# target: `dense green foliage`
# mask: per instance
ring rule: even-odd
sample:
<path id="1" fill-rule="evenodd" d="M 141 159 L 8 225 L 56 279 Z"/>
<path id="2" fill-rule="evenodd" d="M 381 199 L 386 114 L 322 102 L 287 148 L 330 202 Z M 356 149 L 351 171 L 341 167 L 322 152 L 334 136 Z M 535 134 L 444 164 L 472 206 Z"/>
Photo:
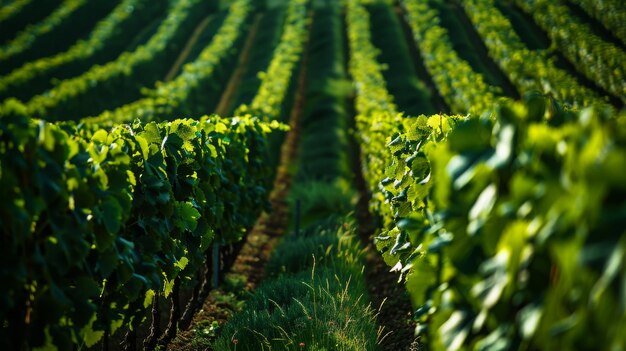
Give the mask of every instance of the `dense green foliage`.
<path id="1" fill-rule="evenodd" d="M 619 38 L 624 45 L 626 45 L 626 9 L 624 9 L 623 4 L 620 0 L 568 0 L 568 1 L 578 5 L 584 9 L 590 16 L 598 20 L 617 37 Z"/>
<path id="2" fill-rule="evenodd" d="M 115 60 L 101 66 L 97 65 L 80 76 L 65 80 L 44 94 L 36 96 L 26 104 L 30 115 L 52 121 L 77 119 L 99 113 L 111 107 L 118 106 L 133 100 L 138 96 L 143 85 L 151 83 L 163 77 L 174 61 L 183 45 L 184 41 L 191 33 L 199 20 L 211 6 L 206 1 L 194 0 L 181 0 L 172 3 L 168 11 L 168 16 L 161 24 L 156 32 L 149 41 L 132 52 L 125 52 Z"/>
<path id="3" fill-rule="evenodd" d="M 532 15 L 535 20 L 548 34 L 552 40 L 554 45 L 559 48 L 565 57 L 583 74 L 610 93 L 626 103 L 626 52 L 620 48 L 595 34 L 589 25 L 581 22 L 574 18 L 570 10 L 559 1 L 547 0 L 516 0 L 517 4 Z"/>
<path id="4" fill-rule="evenodd" d="M 16 0 L 11 3 L 6 5 L 2 4 L 3 5 L 0 9 L 0 23 L 3 23 L 12 17 L 16 16 L 23 8 L 31 2 L 31 0 Z"/>
<path id="5" fill-rule="evenodd" d="M 95 64 L 101 64 L 113 59 L 122 52 L 133 37 L 128 34 L 138 32 L 151 20 L 156 16 L 164 12 L 167 6 L 167 2 L 157 2 L 146 0 L 124 0 L 104 19 L 98 23 L 88 37 L 75 43 L 68 50 L 58 54 L 26 63 L 0 79 L 0 96 L 10 96 L 24 100 L 51 87 L 51 78 L 67 78 L 85 72 Z"/>
<path id="6" fill-rule="evenodd" d="M 0 43 L 4 44 L 9 40 L 14 38 L 18 32 L 24 29 L 27 25 L 31 25 L 42 19 L 55 9 L 54 8 L 60 4 L 62 0 L 14 0 L 9 4 L 3 5 L 0 9 L 0 24 L 2 27 L 2 31 L 0 31 Z"/>
<path id="7" fill-rule="evenodd" d="M 266 135 L 271 128 L 255 119 L 223 119 L 213 116 L 197 120 L 179 120 L 163 123 L 138 123 L 117 126 L 110 131 L 83 128 L 70 123 L 57 125 L 23 117 L 0 119 L 1 195 L 12 201 L 0 209 L 0 224 L 3 229 L 2 268 L 1 273 L 5 289 L 0 310 L 3 320 L 8 322 L 6 332 L 31 346 L 43 345 L 48 334 L 59 348 L 68 349 L 74 343 L 93 343 L 103 334 L 97 330 L 115 331 L 121 324 L 139 323 L 154 291 L 161 291 L 167 296 L 176 277 L 188 283 L 204 262 L 204 252 L 213 240 L 223 243 L 238 241 L 265 205 L 264 195 L 268 180 Z M 26 315 L 30 321 L 27 326 L 23 325 Z M 1 338 L 8 342 L 8 334 Z"/>
<path id="8" fill-rule="evenodd" d="M 307 16 L 310 0 L 295 0 L 289 2 L 285 11 L 285 17 L 279 43 L 275 48 L 268 66 L 263 71 L 258 73 L 260 83 L 257 91 L 249 105 L 242 105 L 236 108 L 235 115 L 252 115 L 268 121 L 285 121 L 289 119 L 292 106 L 294 86 L 297 79 L 303 51 L 308 38 Z M 269 140 L 271 152 L 269 161 L 275 170 L 279 163 L 279 156 L 284 137 L 283 133 L 275 133 Z"/>
<path id="9" fill-rule="evenodd" d="M 394 131 L 401 118 L 398 113 L 392 97 L 388 92 L 382 72 L 383 67 L 376 61 L 377 52 L 370 39 L 369 14 L 358 0 L 352 0 L 347 3 L 347 24 L 348 44 L 350 49 L 349 70 L 355 84 L 356 92 L 355 106 L 356 110 L 356 126 L 359 132 L 358 138 L 361 148 L 364 178 L 368 183 L 370 189 L 375 188 L 384 169 L 386 157 L 384 146 L 387 136 Z M 378 208 L 372 210 L 377 213 Z"/>
<path id="10" fill-rule="evenodd" d="M 28 61 L 43 56 L 53 54 L 68 47 L 90 30 L 94 23 L 94 19 L 101 18 L 110 11 L 120 0 L 64 0 L 62 4 L 52 13 L 39 23 L 28 27 L 14 38 L 0 48 L 0 60 L 3 64 L 0 72 L 6 73 Z"/>
<path id="11" fill-rule="evenodd" d="M 469 63 L 460 58 L 453 48 L 446 30 L 440 24 L 439 11 L 427 1 L 418 2 L 407 0 L 402 2 L 404 8 L 416 42 L 424 54 L 424 62 L 443 98 L 454 113 L 473 113 L 480 114 L 496 101 L 496 96 L 499 92 L 497 88 L 486 83 L 484 77 L 473 70 Z"/>
<path id="12" fill-rule="evenodd" d="M 626 345 L 623 333 L 626 324 L 623 295 L 624 277 L 626 208 L 624 203 L 626 179 L 620 169 L 626 162 L 626 128 L 624 116 L 614 117 L 607 111 L 588 109 L 575 113 L 562 111 L 552 102 L 533 95 L 526 104 L 507 104 L 499 106 L 490 118 L 468 119 L 442 116 L 420 117 L 388 139 L 390 163 L 380 189 L 392 211 L 391 230 L 381 233 L 376 243 L 390 261 L 397 262 L 395 268 L 409 274 L 409 288 L 417 305 L 418 330 L 432 349 L 451 350 L 478 348 L 568 350 L 623 349 Z"/>
<path id="13" fill-rule="evenodd" d="M 610 118 L 611 111 L 588 109 L 578 112 L 565 112 L 553 101 L 547 102 L 537 95 L 528 95 L 526 104 L 505 103 L 494 112 L 481 117 L 443 116 L 398 118 L 367 35 L 367 17 L 357 0 L 348 3 L 348 31 L 351 47 L 351 72 L 357 88 L 357 124 L 364 165 L 364 173 L 372 192 L 371 210 L 382 216 L 383 230 L 375 239 L 389 265 L 407 277 L 409 290 L 417 307 L 418 331 L 429 349 L 598 349 L 599 339 L 606 348 L 623 349 L 624 309 L 619 286 L 623 285 L 624 233 L 609 228 L 624 228 L 624 180 L 619 170 L 626 154 L 624 118 Z M 406 2 L 409 19 L 437 20 L 424 4 Z M 488 111 L 491 106 L 486 102 L 475 106 Z M 453 72 L 444 72 L 441 77 L 452 80 Z M 590 332 L 603 337 L 590 338 Z M 439 38 L 433 45 L 443 45 Z"/>
<path id="14" fill-rule="evenodd" d="M 289 90 L 294 71 L 299 62 L 308 33 L 306 23 L 307 4 L 309 0 L 293 0 L 288 3 L 287 15 L 280 41 L 274 52 L 273 56 L 268 68 L 260 74 L 261 84 L 250 105 L 243 105 L 237 108 L 235 115 L 250 114 L 268 120 L 280 120 L 284 113 L 284 102 Z"/>
<path id="15" fill-rule="evenodd" d="M 394 7 L 385 2 L 379 1 L 369 1 L 364 4 L 369 14 L 370 23 L 371 35 L 372 44 L 379 50 L 377 60 L 384 68 L 383 73 L 389 92 L 393 97 L 398 109 L 409 115 L 421 113 L 426 114 L 432 114 L 437 112 L 431 101 L 431 93 L 423 82 L 419 80 L 415 70 L 416 65 L 410 51 L 411 39 L 408 40 L 401 22 L 402 18 L 395 13 Z"/>
<path id="16" fill-rule="evenodd" d="M 238 106 L 250 104 L 257 92 L 262 81 L 258 74 L 268 67 L 272 59 L 275 50 L 280 41 L 282 32 L 284 28 L 286 6 L 276 6 L 266 10 L 262 15 L 255 35 L 254 42 L 250 50 L 247 64 L 243 69 L 239 87 L 230 104 L 227 108 L 229 112 L 233 112 Z"/>
<path id="17" fill-rule="evenodd" d="M 196 60 L 184 66 L 183 71 L 173 81 L 157 83 L 156 88 L 148 92 L 146 97 L 111 111 L 105 111 L 98 116 L 84 119 L 85 123 L 106 124 L 126 123 L 130 119 L 138 118 L 144 121 L 148 121 L 166 119 L 170 116 L 184 115 L 193 116 L 202 114 L 212 110 L 216 104 L 216 98 L 223 87 L 219 84 L 220 75 L 227 76 L 224 71 L 231 69 L 237 53 L 239 45 L 245 33 L 244 29 L 253 8 L 250 0 L 237 0 L 232 3 L 227 17 L 209 44 L 205 47 Z M 214 90 L 214 94 L 210 94 L 210 90 Z"/>
<path id="18" fill-rule="evenodd" d="M 553 62 L 542 53 L 528 49 L 515 32 L 510 22 L 495 6 L 495 0 L 469 0 L 462 3 L 474 26 L 481 35 L 490 55 L 499 65 L 519 91 L 523 93 L 538 91 L 552 95 L 564 103 L 579 108 L 593 104 L 599 105 L 606 104 L 606 100 L 599 96 L 593 91 L 578 84 L 575 78 L 564 70 L 557 68 Z"/>

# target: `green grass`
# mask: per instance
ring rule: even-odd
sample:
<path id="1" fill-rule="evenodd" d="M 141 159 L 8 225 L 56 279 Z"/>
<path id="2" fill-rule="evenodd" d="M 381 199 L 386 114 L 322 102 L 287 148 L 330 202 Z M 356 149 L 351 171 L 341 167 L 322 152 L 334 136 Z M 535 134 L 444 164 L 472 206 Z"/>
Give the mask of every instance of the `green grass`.
<path id="1" fill-rule="evenodd" d="M 307 236 L 287 239 L 276 251 L 268 268 L 268 272 L 279 277 L 265 282 L 247 303 L 244 311 L 233 318 L 223 329 L 221 335 L 211 346 L 217 350 L 376 350 L 379 334 L 375 322 L 375 310 L 368 304 L 367 291 L 362 275 L 362 265 L 363 253 L 353 233 L 354 229 L 350 224 L 338 222 L 335 228 L 319 227 Z M 196 344 L 201 344 L 196 337 Z"/>
<path id="2" fill-rule="evenodd" d="M 284 240 L 276 249 L 271 259 L 268 263 L 266 270 L 269 276 L 275 276 L 287 273 L 297 273 L 308 270 L 315 265 L 324 266 L 341 267 L 341 271 L 348 271 L 354 267 L 360 267 L 360 260 L 361 252 L 354 241 L 355 238 L 345 229 L 350 228 L 350 224 L 342 222 L 340 217 L 335 217 L 328 220 L 328 222 L 315 227 L 311 227 L 304 231 L 300 236 Z M 360 269 L 352 270 L 351 274 L 358 274 Z"/>
<path id="3" fill-rule="evenodd" d="M 289 198 L 290 208 L 295 208 L 296 201 L 300 201 L 301 210 L 300 227 L 302 228 L 313 225 L 318 222 L 330 217 L 341 216 L 345 216 L 353 210 L 354 200 L 355 196 L 354 192 L 347 183 L 339 180 L 333 183 L 325 181 L 309 181 L 296 183 L 292 188 Z"/>

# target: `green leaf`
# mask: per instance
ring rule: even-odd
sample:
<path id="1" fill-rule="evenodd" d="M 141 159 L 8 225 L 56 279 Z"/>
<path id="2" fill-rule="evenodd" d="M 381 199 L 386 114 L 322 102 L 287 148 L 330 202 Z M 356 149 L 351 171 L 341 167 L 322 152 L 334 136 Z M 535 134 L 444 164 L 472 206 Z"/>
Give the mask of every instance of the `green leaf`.
<path id="1" fill-rule="evenodd" d="M 418 320 L 427 314 L 432 308 L 432 301 L 428 300 L 425 304 L 416 309 L 416 310 L 413 314 L 413 319 Z"/>
<path id="2" fill-rule="evenodd" d="M 487 162 L 490 166 L 494 168 L 498 168 L 504 165 L 509 162 L 512 156 L 513 152 L 513 144 L 515 133 L 515 126 L 508 124 L 502 126 L 499 131 L 498 136 L 498 140 L 496 146 L 495 152 L 490 158 Z"/>
<path id="3" fill-rule="evenodd" d="M 459 350 L 463 345 L 469 333 L 471 326 L 471 320 L 467 312 L 459 310 L 456 310 L 441 327 L 439 331 L 446 350 L 453 351 Z"/>
<path id="4" fill-rule="evenodd" d="M 94 133 L 91 139 L 93 141 L 101 144 L 105 144 L 107 142 L 108 134 L 105 130 L 100 129 Z"/>
<path id="5" fill-rule="evenodd" d="M 408 240 L 408 235 L 405 231 L 401 231 L 399 235 L 396 237 L 396 241 L 393 247 L 391 248 L 390 253 L 392 255 L 396 255 L 398 252 L 402 252 L 407 250 L 411 247 L 411 243 Z"/>
<path id="6" fill-rule="evenodd" d="M 156 294 L 154 290 L 150 289 L 146 292 L 143 304 L 143 307 L 147 309 L 152 303 L 153 299 L 155 295 Z"/>
<path id="7" fill-rule="evenodd" d="M 91 278 L 85 277 L 79 277 L 76 282 L 76 287 L 80 293 L 84 296 L 89 297 L 97 297 L 100 293 L 101 288 L 98 283 Z"/>
<path id="8" fill-rule="evenodd" d="M 152 122 L 153 123 L 148 123 L 144 126 L 144 130 L 143 131 L 139 136 L 139 137 L 144 137 L 148 144 L 156 144 L 160 146 L 163 140 L 159 131 L 157 124 Z"/>
<path id="9" fill-rule="evenodd" d="M 102 209 L 103 219 L 105 226 L 107 230 L 110 234 L 117 234 L 119 231 L 122 224 L 122 214 L 123 210 L 118 201 L 111 197 L 109 197 L 102 205 Z"/>
<path id="10" fill-rule="evenodd" d="M 482 339 L 477 342 L 476 347 L 476 351 L 506 351 L 512 349 L 511 343 L 506 334 L 507 329 L 509 329 L 507 325 L 501 325 L 489 335 Z"/>
<path id="11" fill-rule="evenodd" d="M 149 158 L 149 151 L 150 149 L 147 140 L 143 137 L 138 135 L 134 137 L 137 142 L 141 151 L 142 156 L 145 161 Z"/>
<path id="12" fill-rule="evenodd" d="M 415 231 L 419 230 L 423 228 L 423 226 L 422 222 L 412 218 L 403 218 L 397 222 L 397 225 L 399 229 L 407 231 Z"/>
<path id="13" fill-rule="evenodd" d="M 147 282 L 146 278 L 138 274 L 133 274 L 131 277 L 124 285 L 126 292 L 130 301 L 133 301 L 140 297 L 139 295 L 143 288 Z"/>
<path id="14" fill-rule="evenodd" d="M 491 122 L 475 118 L 460 122 L 454 130 L 450 134 L 448 138 L 450 149 L 455 152 L 464 153 L 479 151 L 481 151 L 488 147 L 489 147 L 491 134 Z"/>
<path id="15" fill-rule="evenodd" d="M 590 294 L 590 301 L 594 305 L 599 305 L 602 296 L 609 286 L 618 275 L 620 271 L 624 272 L 624 263 L 626 256 L 626 237 L 623 237 L 621 241 L 614 249 L 606 263 L 603 274 L 593 287 Z"/>
<path id="16" fill-rule="evenodd" d="M 543 310 L 541 306 L 537 304 L 529 304 L 522 309 L 518 314 L 517 320 L 521 326 L 521 333 L 524 339 L 531 339 L 535 333 L 540 321 Z"/>
<path id="17" fill-rule="evenodd" d="M 412 175 L 415 179 L 415 181 L 419 182 L 426 178 L 430 171 L 430 166 L 428 160 L 424 154 L 422 152 L 412 160 L 410 167 L 411 167 Z"/>
<path id="18" fill-rule="evenodd" d="M 40 145 L 43 145 L 46 150 L 52 152 L 54 149 L 56 140 L 52 128 L 52 124 L 46 123 L 42 120 L 39 124 L 39 139 L 38 141 Z"/>
<path id="19" fill-rule="evenodd" d="M 95 345 L 99 341 L 100 341 L 104 334 L 104 331 L 97 331 L 93 329 L 93 325 L 97 317 L 95 313 L 94 313 L 88 325 L 83 328 L 80 333 L 82 339 L 85 343 L 87 347 L 91 347 Z"/>
<path id="20" fill-rule="evenodd" d="M 470 224 L 468 226 L 468 232 L 471 234 L 475 234 L 478 229 L 484 224 L 484 222 L 489 215 L 495 204 L 497 199 L 497 187 L 493 184 L 491 184 L 483 190 L 470 210 L 468 214 L 468 219 L 470 220 Z"/>
<path id="21" fill-rule="evenodd" d="M 119 258 L 117 254 L 113 249 L 109 248 L 109 249 L 101 253 L 100 257 L 97 264 L 97 267 L 100 271 L 103 277 L 106 278 L 110 276 L 110 275 L 117 266 L 119 261 Z"/>
<path id="22" fill-rule="evenodd" d="M 198 223 L 197 222 L 200 217 L 199 211 L 195 209 L 192 203 L 188 202 L 182 202 L 177 204 L 177 210 L 179 218 L 177 225 L 183 230 L 195 231 Z"/>
<path id="23" fill-rule="evenodd" d="M 167 277 L 166 276 L 164 280 L 163 291 L 163 295 L 164 297 L 168 297 L 171 293 L 172 292 L 175 281 L 175 279 L 167 279 Z"/>
<path id="24" fill-rule="evenodd" d="M 187 265 L 188 265 L 189 261 L 190 260 L 186 257 L 182 257 L 179 261 L 175 263 L 175 267 L 177 267 L 180 271 L 184 270 Z"/>

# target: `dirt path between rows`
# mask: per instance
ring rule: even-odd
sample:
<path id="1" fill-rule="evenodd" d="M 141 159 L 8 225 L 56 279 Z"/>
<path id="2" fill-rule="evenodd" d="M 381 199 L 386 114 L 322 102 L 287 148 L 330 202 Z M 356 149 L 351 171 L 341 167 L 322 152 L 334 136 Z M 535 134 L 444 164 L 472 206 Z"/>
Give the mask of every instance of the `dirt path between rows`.
<path id="1" fill-rule="evenodd" d="M 190 53 L 192 49 L 196 44 L 200 37 L 202 33 L 210 22 L 214 14 L 210 14 L 200 22 L 189 39 L 175 62 L 170 69 L 166 75 L 164 79 L 165 82 L 172 80 L 178 73 L 181 67 L 186 60 Z"/>
<path id="2" fill-rule="evenodd" d="M 221 116 L 227 116 L 230 112 L 232 102 L 241 82 L 241 78 L 247 69 L 251 51 L 258 32 L 259 27 L 263 14 L 257 14 L 252 25 L 248 36 L 245 43 L 235 70 L 231 76 L 225 89 L 215 110 L 215 113 Z"/>

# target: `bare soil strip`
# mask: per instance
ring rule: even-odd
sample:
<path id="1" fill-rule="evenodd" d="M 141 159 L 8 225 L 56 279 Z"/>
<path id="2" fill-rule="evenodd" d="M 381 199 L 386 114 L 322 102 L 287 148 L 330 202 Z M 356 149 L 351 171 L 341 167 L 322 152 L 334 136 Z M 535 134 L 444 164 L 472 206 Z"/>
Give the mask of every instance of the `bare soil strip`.
<path id="1" fill-rule="evenodd" d="M 259 25 L 263 14 L 257 14 L 255 18 L 245 43 L 237 65 L 235 70 L 231 76 L 227 85 L 221 97 L 218 105 L 215 110 L 215 113 L 221 116 L 225 116 L 229 114 L 234 97 L 240 85 L 241 79 L 247 68 L 250 57 L 251 50 L 258 32 Z"/>
<path id="2" fill-rule="evenodd" d="M 202 33 L 209 23 L 211 18 L 215 14 L 210 14 L 200 22 L 194 31 L 192 35 L 188 40 L 185 46 L 167 74 L 164 79 L 165 82 L 172 80 L 178 73 L 181 67 L 186 60 L 195 44 L 196 44 Z"/>

